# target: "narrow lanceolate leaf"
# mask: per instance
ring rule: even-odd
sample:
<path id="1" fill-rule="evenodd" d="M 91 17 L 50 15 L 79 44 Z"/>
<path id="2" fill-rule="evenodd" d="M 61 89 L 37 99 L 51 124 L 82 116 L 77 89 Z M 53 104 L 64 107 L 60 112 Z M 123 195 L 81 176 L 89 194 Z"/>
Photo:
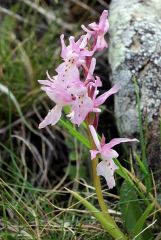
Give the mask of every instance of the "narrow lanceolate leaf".
<path id="1" fill-rule="evenodd" d="M 119 175 L 128 182 L 132 185 L 133 185 L 133 182 L 127 173 L 127 172 L 123 166 L 122 168 L 122 166 L 118 160 L 116 159 L 114 159 L 114 161 L 119 168 L 116 170 L 116 173 Z"/>
<path id="2" fill-rule="evenodd" d="M 139 90 L 135 77 L 134 79 L 134 84 L 136 96 L 137 105 L 138 115 L 138 121 L 140 136 L 140 141 L 142 156 L 142 161 L 146 170 L 146 171 L 148 174 L 146 175 L 144 174 L 145 179 L 144 179 L 147 190 L 147 192 L 149 192 L 151 188 L 152 183 L 151 180 L 150 175 L 151 177 L 148 167 L 146 152 L 145 136 L 144 135 L 142 119 L 141 107 L 139 94 Z"/>
<path id="3" fill-rule="evenodd" d="M 135 225 L 133 232 L 133 236 L 136 236 L 140 234 L 143 229 L 145 225 L 145 222 L 149 215 L 152 211 L 154 207 L 154 203 L 151 203 L 151 205 L 150 203 L 144 212 L 138 220 Z M 149 238 L 150 240 L 150 237 Z"/>
<path id="4" fill-rule="evenodd" d="M 135 158 L 138 164 L 141 171 L 144 175 L 145 178 L 148 174 L 147 170 L 144 164 L 141 160 L 138 154 L 136 152 L 135 154 Z"/>
<path id="5" fill-rule="evenodd" d="M 86 138 L 81 134 L 68 122 L 61 119 L 60 118 L 59 124 L 61 125 L 68 130 L 69 133 L 79 141 L 85 146 L 88 148 L 90 148 L 90 144 L 87 138 Z"/>
<path id="6" fill-rule="evenodd" d="M 140 207 L 139 200 L 137 196 L 136 192 L 134 188 L 129 182 L 125 181 L 124 181 L 121 188 L 120 195 L 120 202 L 119 200 L 120 205 L 120 209 L 122 213 L 122 217 L 125 224 L 125 226 L 128 232 L 131 234 L 136 223 L 142 214 L 141 208 Z"/>

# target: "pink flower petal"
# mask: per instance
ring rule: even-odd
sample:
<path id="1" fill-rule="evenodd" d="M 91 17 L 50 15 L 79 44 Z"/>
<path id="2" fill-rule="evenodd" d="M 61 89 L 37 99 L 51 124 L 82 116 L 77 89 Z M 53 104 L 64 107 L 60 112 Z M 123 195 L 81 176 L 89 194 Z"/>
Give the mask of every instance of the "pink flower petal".
<path id="1" fill-rule="evenodd" d="M 58 74 L 57 76 L 57 80 L 56 80 L 60 86 L 60 84 L 63 86 L 68 86 L 68 85 L 73 83 L 74 82 L 79 82 L 80 80 L 80 76 L 78 68 L 76 65 L 77 64 L 72 62 L 67 61 L 62 63 L 57 67 L 57 69 L 56 70 Z"/>
<path id="2" fill-rule="evenodd" d="M 99 176 L 103 176 L 105 178 L 109 189 L 111 189 L 115 186 L 114 171 L 118 168 L 115 163 L 111 160 L 110 162 L 107 162 L 103 160 L 103 161 L 100 162 L 97 166 L 97 175 Z"/>
<path id="3" fill-rule="evenodd" d="M 99 155 L 99 151 L 97 150 L 90 150 L 91 158 L 92 161 L 97 155 L 98 153 Z"/>
<path id="4" fill-rule="evenodd" d="M 104 35 L 99 35 L 98 34 L 96 43 L 95 48 L 97 50 L 103 50 L 103 49 L 108 47 L 108 45 L 104 37 Z"/>
<path id="5" fill-rule="evenodd" d="M 102 159 L 105 160 L 110 161 L 114 158 L 117 158 L 119 155 L 115 150 L 107 148 L 106 145 L 106 143 L 102 148 L 100 152 L 101 156 Z"/>
<path id="6" fill-rule="evenodd" d="M 61 52 L 61 56 L 64 60 L 66 58 L 67 52 L 67 48 L 64 41 L 64 35 L 63 33 L 60 37 L 62 47 Z"/>
<path id="7" fill-rule="evenodd" d="M 51 86 L 52 84 L 52 82 L 48 80 L 38 80 L 39 83 L 47 86 Z"/>
<path id="8" fill-rule="evenodd" d="M 96 76 L 96 82 L 95 83 L 96 87 L 102 87 L 102 82 L 100 78 L 101 77 Z"/>
<path id="9" fill-rule="evenodd" d="M 97 133 L 93 125 L 89 125 L 89 128 L 92 136 L 95 144 L 98 150 L 99 150 L 100 152 L 101 148 L 100 142 L 98 138 Z"/>
<path id="10" fill-rule="evenodd" d="M 107 18 L 108 16 L 108 11 L 106 10 L 104 10 L 101 15 L 100 18 L 99 25 L 99 29 L 103 32 L 107 32 L 109 26 Z"/>
<path id="11" fill-rule="evenodd" d="M 90 97 L 89 98 L 87 92 L 82 92 L 82 94 L 78 95 L 76 100 L 73 102 L 72 107 L 72 111 L 73 113 L 71 118 L 71 115 L 68 115 L 70 118 L 72 122 L 73 123 L 79 125 L 84 121 L 88 113 L 92 111 L 93 105 L 93 103 Z"/>
<path id="12" fill-rule="evenodd" d="M 138 140 L 134 138 L 135 139 L 123 138 L 116 138 L 112 139 L 109 143 L 105 144 L 106 148 L 110 149 L 116 145 L 121 144 L 119 143 L 130 142 L 136 141 L 134 142 L 140 142 Z"/>
<path id="13" fill-rule="evenodd" d="M 98 106 L 99 106 L 103 104 L 106 100 L 107 98 L 113 94 L 117 93 L 118 92 L 120 88 L 119 85 L 115 84 L 117 85 L 115 85 L 108 91 L 101 95 L 95 100 L 95 104 L 93 105 Z"/>
<path id="14" fill-rule="evenodd" d="M 62 108 L 62 106 L 57 105 L 50 111 L 49 112 L 45 118 L 39 125 L 39 129 L 46 127 L 48 125 L 55 125 L 59 120 L 61 116 Z"/>
<path id="15" fill-rule="evenodd" d="M 78 42 L 77 40 L 76 44 L 80 44 L 79 45 L 80 49 L 83 49 L 84 50 L 87 45 L 88 42 L 91 36 L 91 35 L 92 34 L 88 33 L 84 35 L 82 35 L 82 38 L 80 43 L 78 43 Z"/>
<path id="16" fill-rule="evenodd" d="M 99 30 L 99 28 L 98 24 L 95 23 L 97 22 L 92 22 L 94 23 L 91 23 L 88 25 L 92 30 L 97 31 Z"/>
<path id="17" fill-rule="evenodd" d="M 92 112 L 99 113 L 101 112 L 101 109 L 97 108 L 93 108 L 92 111 Z"/>
<path id="18" fill-rule="evenodd" d="M 86 79 L 87 82 L 93 80 L 94 80 L 93 74 L 95 67 L 96 63 L 96 59 L 94 58 L 92 58 L 91 63 L 89 69 L 84 65 L 85 68 L 88 73 Z M 93 83 L 95 86 L 94 82 Z"/>
<path id="19" fill-rule="evenodd" d="M 105 144 L 106 139 L 105 138 L 104 134 L 102 134 L 101 142 L 101 146 L 104 146 Z"/>
<path id="20" fill-rule="evenodd" d="M 83 25 L 81 25 L 82 29 L 86 32 L 90 34 L 93 34 L 93 31 L 90 30 Z"/>

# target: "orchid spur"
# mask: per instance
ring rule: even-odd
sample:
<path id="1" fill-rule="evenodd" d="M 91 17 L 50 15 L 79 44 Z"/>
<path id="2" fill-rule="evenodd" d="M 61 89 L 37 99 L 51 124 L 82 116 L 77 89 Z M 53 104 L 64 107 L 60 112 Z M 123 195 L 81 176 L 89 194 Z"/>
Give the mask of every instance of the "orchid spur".
<path id="1" fill-rule="evenodd" d="M 131 142 L 138 141 L 137 139 L 121 138 L 116 138 L 112 139 L 109 143 L 105 144 L 105 140 L 104 136 L 102 137 L 101 142 L 99 140 L 95 129 L 94 126 L 90 125 L 89 128 L 93 138 L 95 144 L 97 149 L 95 150 L 90 150 L 92 160 L 99 154 L 102 160 L 97 166 L 97 175 L 105 177 L 109 189 L 113 188 L 115 185 L 114 173 L 117 168 L 118 168 L 116 164 L 114 163 L 113 158 L 117 158 L 119 155 L 116 151 L 112 149 L 115 145 L 126 142 Z"/>

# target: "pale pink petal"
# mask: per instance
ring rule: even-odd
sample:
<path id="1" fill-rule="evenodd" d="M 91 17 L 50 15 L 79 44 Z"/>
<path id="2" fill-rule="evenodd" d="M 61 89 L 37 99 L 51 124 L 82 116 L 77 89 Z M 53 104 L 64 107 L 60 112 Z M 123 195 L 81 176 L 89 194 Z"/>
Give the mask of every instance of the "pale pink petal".
<path id="1" fill-rule="evenodd" d="M 53 101 L 59 105 L 65 106 L 66 105 L 70 105 L 68 104 L 72 103 L 72 98 L 70 94 L 66 91 L 63 89 L 56 89 L 51 92 L 52 91 L 46 91 L 46 93 L 52 101 Z"/>
<path id="2" fill-rule="evenodd" d="M 103 104 L 106 100 L 107 98 L 113 94 L 118 92 L 120 88 L 119 85 L 115 84 L 117 85 L 114 85 L 111 89 L 100 96 L 95 100 L 95 104 L 93 105 L 98 106 L 99 106 Z"/>
<path id="3" fill-rule="evenodd" d="M 54 81 L 56 76 L 52 77 L 50 75 L 47 70 L 46 72 L 47 76 L 49 80 L 53 82 Z"/>
<path id="4" fill-rule="evenodd" d="M 108 47 L 108 45 L 104 37 L 104 35 L 99 35 L 98 34 L 97 39 L 95 47 L 95 51 L 96 49 L 99 50 L 103 50 L 103 49 Z"/>
<path id="5" fill-rule="evenodd" d="M 97 133 L 93 125 L 89 125 L 89 128 L 92 136 L 95 144 L 98 150 L 101 150 L 101 147 L 100 142 L 98 138 Z"/>
<path id="6" fill-rule="evenodd" d="M 51 87 L 48 87 L 44 86 L 46 87 L 41 87 L 41 91 L 42 90 L 46 92 L 51 92 L 52 94 L 53 91 Z"/>
<path id="7" fill-rule="evenodd" d="M 81 43 L 78 43 L 79 39 L 76 43 L 78 45 L 79 44 L 80 49 L 83 49 L 84 50 L 87 45 L 87 44 L 91 37 L 91 33 L 86 33 L 88 34 L 83 35 L 81 39 Z"/>
<path id="8" fill-rule="evenodd" d="M 93 79 L 93 74 L 96 64 L 96 59 L 94 58 L 92 58 L 89 70 L 87 68 L 88 74 L 86 80 L 90 80 Z"/>
<path id="9" fill-rule="evenodd" d="M 74 63 L 67 61 L 68 62 L 64 62 L 59 65 L 56 70 L 58 74 L 57 77 L 56 81 L 63 86 L 67 86 L 73 83 L 74 82 L 80 82 L 80 76 L 78 68 L 76 65 L 76 63 Z"/>
<path id="10" fill-rule="evenodd" d="M 95 49 L 90 51 L 85 48 L 80 52 L 80 56 L 83 57 L 92 56 L 94 54 L 95 50 Z"/>
<path id="11" fill-rule="evenodd" d="M 82 29 L 86 32 L 90 34 L 93 34 L 93 31 L 90 30 L 83 25 L 81 25 Z"/>
<path id="12" fill-rule="evenodd" d="M 99 176 L 103 176 L 105 178 L 109 189 L 111 189 L 116 185 L 115 182 L 114 175 L 114 171 L 118 168 L 115 163 L 111 160 L 111 162 L 110 163 L 103 160 L 103 161 L 100 162 L 97 166 L 97 175 Z"/>
<path id="13" fill-rule="evenodd" d="M 101 109 L 97 108 L 93 108 L 92 111 L 92 112 L 99 113 L 101 112 Z"/>
<path id="14" fill-rule="evenodd" d="M 46 127 L 48 125 L 55 125 L 59 120 L 61 116 L 62 108 L 62 106 L 57 105 L 50 111 L 49 112 L 45 118 L 39 125 L 39 129 L 42 128 Z"/>
<path id="15" fill-rule="evenodd" d="M 106 148 L 110 149 L 111 148 L 115 146 L 116 145 L 121 144 L 119 143 L 130 142 L 140 142 L 138 140 L 134 138 L 135 139 L 123 138 L 116 138 L 112 139 L 108 144 L 105 144 Z"/>
<path id="16" fill-rule="evenodd" d="M 96 87 L 102 87 L 102 82 L 100 78 L 101 77 L 96 76 L 96 82 L 95 83 Z"/>
<path id="17" fill-rule="evenodd" d="M 64 70 L 66 63 L 64 62 L 60 64 L 59 64 L 57 68 L 54 70 L 58 73 L 61 73 L 63 70 L 64 72 Z"/>
<path id="18" fill-rule="evenodd" d="M 107 148 L 106 145 L 106 143 L 102 148 L 100 152 L 101 156 L 103 160 L 111 161 L 113 158 L 117 158 L 119 155 L 115 150 Z"/>
<path id="19" fill-rule="evenodd" d="M 108 23 L 107 19 L 108 15 L 108 11 L 106 10 L 104 10 L 101 15 L 100 18 L 99 25 L 99 29 L 103 32 L 108 30 L 108 25 L 107 27 Z"/>
<path id="20" fill-rule="evenodd" d="M 61 50 L 61 56 L 64 60 L 66 58 L 67 52 L 67 48 L 64 41 L 64 35 L 63 33 L 60 37 L 62 49 Z"/>
<path id="21" fill-rule="evenodd" d="M 91 158 L 92 161 L 97 155 L 98 153 L 99 155 L 99 151 L 97 150 L 90 150 Z"/>
<path id="22" fill-rule="evenodd" d="M 70 112 L 67 116 L 68 117 L 71 119 L 75 118 L 74 117 L 74 111 Z"/>
<path id="23" fill-rule="evenodd" d="M 80 125 L 85 119 L 89 112 L 91 112 L 93 107 L 93 103 L 90 97 L 89 98 L 87 93 L 85 93 L 83 94 L 78 96 L 76 100 L 73 102 L 72 106 L 72 110 L 73 114 L 71 118 L 71 122 L 75 124 Z"/>
<path id="24" fill-rule="evenodd" d="M 80 38 L 74 43 L 78 46 L 81 46 L 82 43 L 86 35 L 85 33 L 85 35 L 81 35 Z M 83 45 L 83 48 L 86 46 L 86 43 L 84 47 Z M 82 48 L 82 47 L 79 47 L 81 48 Z"/>
<path id="25" fill-rule="evenodd" d="M 52 82 L 48 80 L 38 80 L 39 83 L 47 86 L 51 86 L 52 84 Z"/>
<path id="26" fill-rule="evenodd" d="M 106 139 L 105 138 L 104 134 L 102 134 L 101 142 L 101 146 L 104 146 L 105 144 Z"/>
<path id="27" fill-rule="evenodd" d="M 97 31 L 99 30 L 99 28 L 98 24 L 95 23 L 97 22 L 92 22 L 94 23 L 91 23 L 88 25 L 92 30 Z"/>
<path id="28" fill-rule="evenodd" d="M 69 39 L 70 44 L 69 45 L 69 49 L 71 49 L 71 52 L 78 54 L 80 51 L 80 47 L 77 43 L 76 45 L 75 38 L 76 37 L 70 36 Z"/>
<path id="29" fill-rule="evenodd" d="M 96 58 L 93 57 L 91 61 L 90 68 L 89 67 L 89 72 L 92 76 L 96 65 Z"/>

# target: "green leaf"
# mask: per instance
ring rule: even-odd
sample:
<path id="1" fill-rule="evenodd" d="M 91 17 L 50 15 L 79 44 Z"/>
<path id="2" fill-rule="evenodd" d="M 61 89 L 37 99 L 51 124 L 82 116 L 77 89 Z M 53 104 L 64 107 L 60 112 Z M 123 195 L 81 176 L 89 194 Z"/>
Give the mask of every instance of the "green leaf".
<path id="1" fill-rule="evenodd" d="M 84 145 L 88 148 L 90 148 L 90 144 L 87 138 L 85 137 L 81 134 L 68 122 L 61 119 L 60 118 L 59 125 L 60 125 L 67 129 L 69 133 L 73 136 Z"/>
<path id="2" fill-rule="evenodd" d="M 136 96 L 137 107 L 138 113 L 138 123 L 140 135 L 140 141 L 142 156 L 142 161 L 144 165 L 145 169 L 146 167 L 146 172 L 149 174 L 144 174 L 144 179 L 147 190 L 147 192 L 149 192 L 151 188 L 152 183 L 151 180 L 149 171 L 148 166 L 146 152 L 146 140 L 144 135 L 142 119 L 141 107 L 141 103 L 139 93 L 139 87 L 138 87 L 136 79 L 134 77 L 134 84 Z"/>
<path id="3" fill-rule="evenodd" d="M 147 176 L 148 174 L 147 170 L 144 164 L 141 160 L 138 154 L 135 153 L 135 158 L 139 166 L 141 171 L 143 172 L 144 176 Z"/>
<path id="4" fill-rule="evenodd" d="M 132 185 L 133 185 L 133 182 L 129 176 L 124 168 L 117 159 L 114 159 L 114 161 L 119 168 L 116 170 L 116 173 L 119 175 Z"/>
<path id="5" fill-rule="evenodd" d="M 149 215 L 152 211 L 154 206 L 154 203 L 149 204 L 148 206 L 142 215 L 138 220 L 135 225 L 133 232 L 133 236 L 136 236 L 142 231 L 145 224 L 145 222 Z M 150 229 L 148 229 L 148 231 L 149 238 L 150 240 L 150 236 L 151 234 L 149 233 L 150 231 Z"/>
<path id="6" fill-rule="evenodd" d="M 142 213 L 139 202 L 136 192 L 134 188 L 129 182 L 125 181 L 124 181 L 121 187 L 120 194 L 120 209 L 122 213 L 123 221 L 125 222 L 125 226 L 128 232 L 131 234 L 135 225 L 142 214 Z"/>

